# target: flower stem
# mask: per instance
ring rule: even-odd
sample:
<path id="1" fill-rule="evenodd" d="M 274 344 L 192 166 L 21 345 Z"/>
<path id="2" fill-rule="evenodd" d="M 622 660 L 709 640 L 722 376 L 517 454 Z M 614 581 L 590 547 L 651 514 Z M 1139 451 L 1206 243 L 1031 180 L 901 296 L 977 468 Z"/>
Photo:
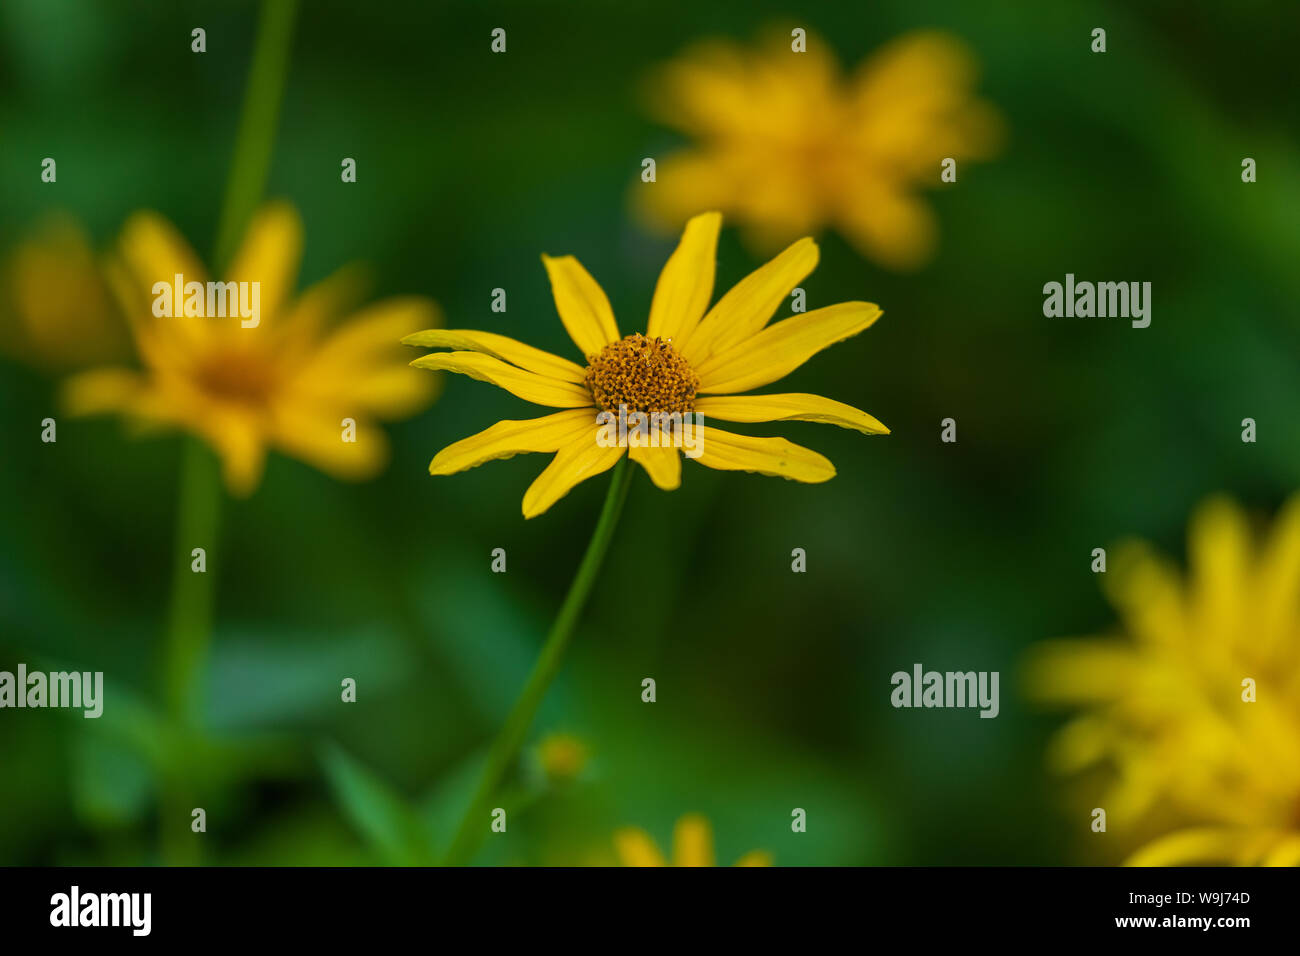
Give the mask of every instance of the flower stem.
<path id="1" fill-rule="evenodd" d="M 446 866 L 468 863 L 488 830 L 488 804 L 517 755 L 547 690 L 558 672 L 563 656 L 598 575 L 628 494 L 632 472 L 625 455 L 615 467 L 605 501 L 587 549 L 526 683 L 489 752 L 483 774 L 444 860 Z"/>
<path id="2" fill-rule="evenodd" d="M 257 37 L 235 142 L 233 157 L 221 210 L 212 265 L 215 274 L 220 275 L 229 264 L 238 242 L 262 198 L 269 171 L 279 113 L 288 71 L 297 0 L 264 0 L 257 30 Z"/>
<path id="3" fill-rule="evenodd" d="M 184 746 L 198 726 L 203 707 L 201 677 L 210 641 L 212 620 L 214 560 L 222 494 L 216 457 L 198 438 L 186 437 L 183 442 L 171 595 L 163 665 L 167 712 L 176 733 L 172 738 L 176 746 Z M 190 809 L 187 788 L 178 769 L 179 757 L 172 757 L 163 773 L 162 832 L 164 858 L 173 865 L 196 862 L 197 844 L 189 838 Z M 204 571 L 195 571 L 195 548 L 204 549 Z"/>
<path id="4" fill-rule="evenodd" d="M 183 446 L 171 599 L 163 662 L 166 709 L 173 726 L 173 752 L 160 775 L 161 840 L 163 861 L 172 865 L 199 863 L 199 845 L 188 828 L 194 793 L 184 769 L 184 749 L 192 746 L 201 732 L 202 676 L 210 645 L 213 610 L 213 566 L 222 495 L 218 463 L 213 453 L 197 437 L 186 437 Z M 212 265 L 214 274 L 223 273 L 265 190 L 288 68 L 298 0 L 263 0 L 255 45 L 219 221 Z M 206 567 L 203 573 L 193 570 L 194 548 L 203 548 Z"/>

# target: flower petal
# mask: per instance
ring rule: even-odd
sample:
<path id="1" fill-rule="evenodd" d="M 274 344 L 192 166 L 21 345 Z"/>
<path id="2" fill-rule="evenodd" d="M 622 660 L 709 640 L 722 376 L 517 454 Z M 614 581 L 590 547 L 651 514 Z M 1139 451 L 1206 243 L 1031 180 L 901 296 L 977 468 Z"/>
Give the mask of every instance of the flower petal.
<path id="1" fill-rule="evenodd" d="M 746 340 L 765 327 L 785 297 L 816 268 L 819 260 L 819 248 L 811 238 L 803 238 L 791 245 L 776 257 L 747 276 L 729 290 L 701 320 L 695 332 L 686 336 L 679 350 L 694 364 L 701 364 L 712 355 L 723 352 Z"/>
<path id="2" fill-rule="evenodd" d="M 78 373 L 64 380 L 61 387 L 62 403 L 70 415 L 75 416 L 128 412 L 133 408 L 137 399 L 146 386 L 146 381 L 137 371 L 123 368 L 101 368 Z"/>
<path id="3" fill-rule="evenodd" d="M 336 478 L 352 481 L 366 480 L 382 470 L 389 457 L 389 443 L 384 430 L 364 420 L 355 421 L 355 441 L 342 441 L 341 415 L 309 404 L 283 403 L 273 411 L 272 440 L 280 450 Z"/>
<path id="4" fill-rule="evenodd" d="M 453 330 L 431 329 L 408 335 L 401 340 L 404 345 L 481 352 L 541 375 L 581 385 L 585 377 L 585 369 L 568 360 L 505 336 L 474 330 Z"/>
<path id="5" fill-rule="evenodd" d="M 384 419 L 398 419 L 413 413 L 434 397 L 440 381 L 410 370 L 405 359 L 409 354 L 400 345 L 401 337 L 422 325 L 434 324 L 441 318 L 435 304 L 424 298 L 411 296 L 385 299 L 351 316 L 317 346 L 283 364 L 291 377 L 285 386 L 301 403 L 328 406 L 356 417 L 357 413 L 374 415 Z M 282 356 L 293 354 L 286 349 Z"/>
<path id="6" fill-rule="evenodd" d="M 575 384 L 550 378 L 517 368 L 491 356 L 472 351 L 457 351 L 444 353 L 434 353 L 418 358 L 409 364 L 415 367 L 458 372 L 498 386 L 525 400 L 550 407 L 565 408 L 590 407 L 593 399 L 587 389 Z"/>
<path id="7" fill-rule="evenodd" d="M 566 329 L 584 357 L 588 358 L 600 352 L 609 343 L 617 341 L 620 337 L 611 307 L 605 293 L 574 256 L 551 257 L 543 255 L 542 259 L 551 281 L 553 295 L 557 310 Z"/>
<path id="8" fill-rule="evenodd" d="M 827 347 L 857 334 L 869 327 L 882 314 L 878 306 L 863 301 L 838 304 L 786 319 L 761 331 L 723 353 L 717 354 L 696 368 L 702 393 L 734 393 L 761 386 L 781 378 Z"/>
<path id="9" fill-rule="evenodd" d="M 214 407 L 208 410 L 203 421 L 194 423 L 194 428 L 216 451 L 221 461 L 223 477 L 230 495 L 240 498 L 249 497 L 256 489 L 264 472 L 266 456 L 266 438 L 260 418 L 244 409 L 234 410 Z M 336 442 L 338 432 L 333 432 Z"/>
<path id="10" fill-rule="evenodd" d="M 638 828 L 623 828 L 615 833 L 613 839 L 616 851 L 625 867 L 665 867 L 667 863 L 653 841 L 646 832 Z"/>
<path id="11" fill-rule="evenodd" d="M 681 461 L 679 449 L 671 446 L 651 447 L 628 446 L 629 458 L 642 466 L 654 484 L 662 490 L 669 491 L 674 490 L 680 486 L 681 478 Z"/>
<path id="12" fill-rule="evenodd" d="M 301 261 L 303 242 L 303 226 L 297 211 L 288 202 L 272 202 L 263 206 L 252 219 L 228 270 L 229 281 L 259 282 L 259 319 L 275 320 L 281 316 L 295 286 Z"/>
<path id="13" fill-rule="evenodd" d="M 716 266 L 717 242 L 723 216 L 717 211 L 694 216 L 687 224 L 679 244 L 660 274 L 651 305 L 646 335 L 651 338 L 657 337 L 678 342 L 688 338 L 704 314 L 712 297 Z"/>
<path id="14" fill-rule="evenodd" d="M 109 269 L 111 284 L 129 321 L 136 327 L 146 324 L 157 329 L 166 338 L 167 346 L 182 353 L 210 340 L 215 326 L 206 318 L 184 316 L 184 300 L 172 303 L 174 317 L 158 322 L 152 316 L 153 287 L 157 283 L 165 283 L 173 289 L 176 276 L 181 274 L 183 283 L 206 281 L 206 272 L 188 244 L 171 223 L 156 213 L 145 211 L 133 214 L 123 227 L 117 246 L 117 254 L 125 270 Z"/>
<path id="15" fill-rule="evenodd" d="M 736 861 L 734 867 L 769 867 L 773 865 L 773 860 L 771 854 L 765 851 L 756 850 L 748 853 Z"/>
<path id="16" fill-rule="evenodd" d="M 1238 860 L 1244 844 L 1257 842 L 1249 839 L 1257 834 L 1227 828 L 1205 827 L 1181 830 L 1156 839 L 1133 854 L 1123 865 L 1135 867 L 1163 867 L 1193 864 L 1211 864 L 1224 865 Z"/>
<path id="17" fill-rule="evenodd" d="M 673 839 L 673 863 L 679 867 L 713 867 L 715 862 L 712 833 L 710 825 L 704 817 L 698 814 L 689 814 L 679 819 L 675 825 Z"/>
<path id="18" fill-rule="evenodd" d="M 623 455 L 625 449 L 617 446 L 603 446 L 597 442 L 597 431 L 594 427 L 558 452 L 551 462 L 526 491 L 521 508 L 525 518 L 532 518 L 543 513 L 578 484 L 613 467 Z"/>
<path id="19" fill-rule="evenodd" d="M 695 403 L 695 412 L 727 421 L 747 423 L 794 420 L 820 422 L 858 430 L 866 434 L 889 434 L 889 429 L 872 416 L 852 406 L 817 395 L 801 393 L 786 393 L 769 395 L 699 397 Z"/>
<path id="20" fill-rule="evenodd" d="M 702 465 L 719 470 L 740 470 L 785 478 L 808 483 L 817 483 L 829 480 L 836 474 L 833 464 L 822 455 L 781 438 L 760 438 L 740 435 L 701 425 L 694 439 L 703 452 L 696 460 Z"/>
<path id="21" fill-rule="evenodd" d="M 535 419 L 500 421 L 484 431 L 461 440 L 439 451 L 428 468 L 431 475 L 448 475 L 472 468 L 491 460 L 509 458 L 516 454 L 535 452 L 555 452 L 579 440 L 594 426 L 595 409 L 572 409 Z"/>

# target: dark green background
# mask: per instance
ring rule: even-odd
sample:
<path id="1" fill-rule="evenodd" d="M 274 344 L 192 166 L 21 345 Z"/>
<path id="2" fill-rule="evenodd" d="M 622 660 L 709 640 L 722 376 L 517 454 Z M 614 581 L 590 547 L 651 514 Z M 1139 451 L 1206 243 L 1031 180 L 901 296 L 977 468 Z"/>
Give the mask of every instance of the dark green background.
<path id="1" fill-rule="evenodd" d="M 358 258 L 373 264 L 377 294 L 424 293 L 442 304 L 449 326 L 490 329 L 575 358 L 552 304 L 539 253 L 575 253 L 606 289 L 625 333 L 642 328 L 657 274 L 676 239 L 643 233 L 628 211 L 643 156 L 663 156 L 681 140 L 647 119 L 638 95 L 644 72 L 705 35 L 752 39 L 771 21 L 806 26 L 852 63 L 914 26 L 947 28 L 970 44 L 984 68 L 979 91 L 1005 114 L 1010 136 L 998 160 L 961 166 L 959 184 L 929 194 L 941 220 L 941 253 L 917 275 L 891 275 L 826 234 L 820 268 L 806 281 L 810 308 L 852 298 L 879 302 L 886 314 L 870 331 L 821 355 L 774 388 L 816 392 L 865 408 L 894 429 L 887 438 L 801 423 L 735 429 L 784 436 L 830 456 L 840 474 L 819 487 L 685 465 L 682 489 L 665 495 L 639 473 L 599 588 L 534 733 L 567 729 L 588 741 L 594 761 L 577 785 L 550 793 L 521 772 L 507 836 L 492 838 L 480 861 L 573 863 L 599 858 L 616 826 L 641 824 L 666 846 L 674 819 L 692 809 L 712 818 L 722 863 L 761 847 L 783 864 L 1054 863 L 1087 860 L 1087 814 L 1067 812 L 1069 784 L 1045 777 L 1042 746 L 1055 721 L 1019 700 L 1015 675 L 1024 647 L 1041 638 L 1105 630 L 1114 621 L 1088 568 L 1090 549 L 1136 533 L 1180 555 L 1186 514 L 1206 493 L 1227 489 L 1264 514 L 1280 504 L 1300 472 L 1299 175 L 1295 3 L 679 3 L 312 3 L 300 13 L 268 194 L 293 200 L 306 219 L 305 282 Z M 474 766 L 516 694 L 589 536 L 608 477 L 585 483 L 543 517 L 524 523 L 519 499 L 545 459 L 525 455 L 446 479 L 425 469 L 438 448 L 532 406 L 462 376 L 427 413 L 393 427 L 394 461 L 378 481 L 351 487 L 276 455 L 256 496 L 224 509 L 209 723 L 232 746 L 202 760 L 206 863 L 416 862 L 446 843 Z M 39 443 L 39 420 L 55 411 L 54 382 L 19 364 L 0 364 L 0 670 L 43 661 L 106 672 L 111 694 L 100 722 L 57 711 L 0 711 L 0 863 L 133 863 L 157 859 L 155 786 L 147 755 L 171 559 L 179 441 L 130 441 L 116 420 L 60 421 L 57 445 Z M 132 210 L 152 207 L 172 219 L 205 257 L 211 250 L 257 21 L 254 4 L 6 0 L 0 14 L 0 243 L 9 248 L 50 208 L 70 210 L 106 245 Z M 1002 672 L 1002 715 L 891 709 L 889 675 L 912 666 Z M 1152 281 L 1153 323 L 1042 317 L 1042 286 L 1069 271 L 1081 279 Z M 718 293 L 760 264 L 727 229 L 719 251 Z M 339 703 L 341 677 L 358 678 L 359 703 Z M 508 29 L 508 55 L 489 53 L 489 31 Z M 358 159 L 358 183 L 339 183 L 341 157 Z M 39 182 L 42 157 L 58 158 L 58 184 Z M 939 420 L 957 419 L 959 443 L 940 444 Z M 190 53 L 191 27 L 206 27 L 207 54 Z M 494 547 L 508 550 L 508 574 L 488 572 Z M 808 810 L 808 833 L 790 833 L 791 808 Z M 790 573 L 791 548 L 807 549 L 808 573 Z M 509 312 L 490 312 L 492 288 L 508 289 Z M 1258 183 L 1240 182 L 1242 157 L 1258 160 Z M 1108 29 L 1108 53 L 1089 52 L 1095 26 Z M 639 701 L 644 676 L 658 680 L 658 703 Z M 1258 420 L 1258 444 L 1239 441 L 1245 416 Z"/>

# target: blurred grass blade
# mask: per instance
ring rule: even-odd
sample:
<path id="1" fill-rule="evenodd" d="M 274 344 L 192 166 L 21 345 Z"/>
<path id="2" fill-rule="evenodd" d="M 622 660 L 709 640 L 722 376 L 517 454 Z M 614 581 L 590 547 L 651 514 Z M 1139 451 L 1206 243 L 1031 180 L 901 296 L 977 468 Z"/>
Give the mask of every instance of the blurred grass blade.
<path id="1" fill-rule="evenodd" d="M 384 781 L 333 743 L 320 747 L 320 759 L 332 789 L 340 805 L 370 846 L 386 864 L 404 866 L 432 864 L 432 850 L 427 833 L 412 807 Z"/>

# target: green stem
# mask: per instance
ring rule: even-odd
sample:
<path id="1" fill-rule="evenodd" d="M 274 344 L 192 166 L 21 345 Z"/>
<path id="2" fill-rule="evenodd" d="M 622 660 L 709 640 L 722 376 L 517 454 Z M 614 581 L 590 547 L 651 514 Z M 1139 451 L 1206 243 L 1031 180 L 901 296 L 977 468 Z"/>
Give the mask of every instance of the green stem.
<path id="1" fill-rule="evenodd" d="M 195 726 L 203 709 L 199 694 L 198 680 L 208 648 L 212 620 L 214 559 L 221 500 L 220 477 L 215 456 L 198 438 L 186 437 L 183 441 L 175 543 L 175 559 L 166 649 L 165 681 L 168 715 L 182 726 Z M 203 548 L 205 569 L 202 573 L 194 570 L 196 548 Z"/>
<path id="2" fill-rule="evenodd" d="M 188 748 L 199 725 L 203 707 L 201 678 L 208 652 L 212 627 L 214 559 L 221 506 L 220 476 L 216 457 L 198 438 L 186 437 L 183 442 L 171 595 L 163 665 L 167 713 L 173 725 L 173 747 Z M 162 831 L 164 860 L 173 865 L 197 863 L 198 845 L 190 832 L 191 792 L 183 777 L 184 754 L 173 753 L 163 774 Z M 195 571 L 195 548 L 204 549 L 204 571 Z"/>
<path id="3" fill-rule="evenodd" d="M 632 471 L 625 456 L 615 467 L 604 504 L 591 539 L 566 596 L 527 681 L 489 752 L 486 765 L 475 793 L 458 828 L 444 861 L 446 865 L 467 864 L 489 829 L 488 804 L 517 755 L 547 690 L 558 672 L 565 651 L 599 573 L 628 493 Z"/>
<path id="4" fill-rule="evenodd" d="M 202 678 L 210 646 L 213 611 L 213 575 L 222 493 L 216 456 L 196 437 L 186 437 L 183 446 L 172 589 L 163 665 L 166 706 L 174 730 L 173 751 L 161 773 L 162 856 L 171 865 L 199 863 L 199 843 L 189 828 L 194 794 L 186 769 L 189 753 L 200 736 L 203 711 Z M 225 270 L 265 190 L 289 63 L 297 0 L 264 0 L 228 178 L 221 209 L 212 266 L 217 276 Z M 193 570 L 195 547 L 204 549 L 206 568 L 202 574 Z"/>
<path id="5" fill-rule="evenodd" d="M 233 158 L 221 211 L 212 265 L 215 275 L 220 275 L 229 264 L 238 243 L 263 196 L 269 171 L 279 113 L 288 71 L 297 0 L 264 0 L 250 72 L 235 142 Z"/>

